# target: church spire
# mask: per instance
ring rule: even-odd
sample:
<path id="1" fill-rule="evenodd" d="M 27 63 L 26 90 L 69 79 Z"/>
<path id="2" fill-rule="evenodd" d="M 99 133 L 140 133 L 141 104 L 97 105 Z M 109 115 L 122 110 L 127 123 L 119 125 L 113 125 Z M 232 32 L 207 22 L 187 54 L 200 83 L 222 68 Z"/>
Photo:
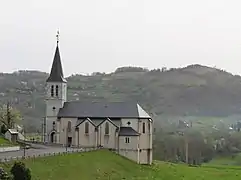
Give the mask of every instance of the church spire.
<path id="1" fill-rule="evenodd" d="M 64 77 L 63 72 L 61 61 L 59 50 L 58 43 L 59 45 L 59 31 L 57 31 L 57 35 L 56 36 L 57 40 L 57 44 L 56 48 L 53 62 L 50 75 L 47 80 L 47 82 L 67 82 Z"/>

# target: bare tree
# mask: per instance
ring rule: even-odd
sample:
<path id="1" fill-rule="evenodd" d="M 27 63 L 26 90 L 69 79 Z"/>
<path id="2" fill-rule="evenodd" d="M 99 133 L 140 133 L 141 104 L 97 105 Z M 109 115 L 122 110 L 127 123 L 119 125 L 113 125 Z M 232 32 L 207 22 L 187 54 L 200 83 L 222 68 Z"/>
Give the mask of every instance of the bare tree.
<path id="1" fill-rule="evenodd" d="M 18 122 L 22 119 L 21 116 L 20 112 L 16 109 L 11 107 L 9 102 L 8 101 L 7 105 L 5 105 L 1 107 L 0 108 L 0 123 L 4 125 L 9 129 L 14 127 L 14 124 Z"/>

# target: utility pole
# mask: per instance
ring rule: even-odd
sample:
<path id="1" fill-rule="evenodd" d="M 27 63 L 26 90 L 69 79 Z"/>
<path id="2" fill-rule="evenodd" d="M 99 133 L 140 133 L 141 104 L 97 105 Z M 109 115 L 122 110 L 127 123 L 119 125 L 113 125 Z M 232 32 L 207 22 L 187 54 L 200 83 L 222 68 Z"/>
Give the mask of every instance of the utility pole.
<path id="1" fill-rule="evenodd" d="M 43 129 L 44 128 L 43 123 L 42 121 L 41 128 L 41 134 L 42 132 L 41 137 L 41 142 L 45 141 L 44 140 L 44 136 L 43 138 L 44 134 Z"/>
<path id="2" fill-rule="evenodd" d="M 68 140 L 68 129 L 66 127 L 66 151 L 67 153 Z"/>
<path id="3" fill-rule="evenodd" d="M 45 144 L 46 140 L 46 117 L 43 117 L 43 125 L 42 123 L 43 129 L 42 127 L 43 135 L 43 141 Z"/>
<path id="4" fill-rule="evenodd" d="M 26 143 L 25 138 L 26 140 L 25 133 L 25 129 L 23 127 L 23 131 L 24 141 L 24 159 L 26 155 Z"/>
<path id="5" fill-rule="evenodd" d="M 188 159 L 189 157 L 188 158 L 189 154 L 188 147 L 189 149 L 188 142 L 188 138 L 185 134 L 185 154 L 186 160 L 186 164 L 188 164 Z"/>

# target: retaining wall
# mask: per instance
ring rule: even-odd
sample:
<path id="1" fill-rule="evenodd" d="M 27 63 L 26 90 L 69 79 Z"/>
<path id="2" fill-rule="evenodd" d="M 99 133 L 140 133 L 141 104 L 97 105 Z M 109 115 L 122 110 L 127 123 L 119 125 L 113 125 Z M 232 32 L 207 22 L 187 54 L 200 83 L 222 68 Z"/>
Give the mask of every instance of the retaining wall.
<path id="1" fill-rule="evenodd" d="M 0 147 L 0 152 L 7 152 L 12 151 L 16 151 L 20 150 L 20 146 L 15 146 L 11 147 Z"/>

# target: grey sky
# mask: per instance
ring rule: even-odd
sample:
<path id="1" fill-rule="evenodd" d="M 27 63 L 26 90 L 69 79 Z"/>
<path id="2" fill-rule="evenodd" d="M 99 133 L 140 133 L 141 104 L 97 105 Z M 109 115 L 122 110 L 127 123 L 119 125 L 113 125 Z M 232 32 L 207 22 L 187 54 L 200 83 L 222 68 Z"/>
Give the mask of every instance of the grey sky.
<path id="1" fill-rule="evenodd" d="M 0 71 L 9 72 L 20 69 L 34 69 L 49 72 L 53 57 L 56 41 L 55 35 L 58 27 L 60 31 L 60 48 L 65 75 L 69 75 L 75 73 L 89 73 L 97 71 L 104 72 L 110 72 L 121 66 L 139 66 L 151 68 L 172 67 L 184 66 L 195 63 L 222 68 L 236 74 L 241 74 L 241 21 L 240 0 L 118 0 L 22 0 L 0 0 L 1 4 L 0 9 Z"/>

